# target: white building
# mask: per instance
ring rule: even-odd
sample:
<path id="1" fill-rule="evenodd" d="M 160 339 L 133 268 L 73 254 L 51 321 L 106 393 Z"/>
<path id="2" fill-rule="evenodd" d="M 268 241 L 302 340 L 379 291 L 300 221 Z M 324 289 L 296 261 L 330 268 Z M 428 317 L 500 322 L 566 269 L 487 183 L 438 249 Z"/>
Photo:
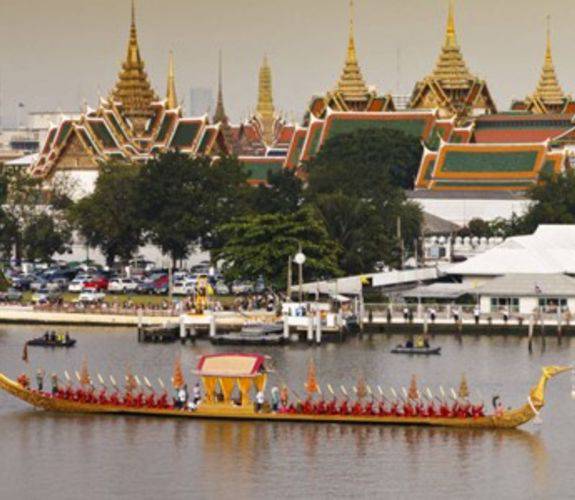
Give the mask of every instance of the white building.
<path id="1" fill-rule="evenodd" d="M 463 283 L 469 283 L 475 288 L 497 277 L 511 274 L 518 275 L 524 274 L 533 275 L 557 275 L 562 274 L 575 275 L 575 225 L 541 225 L 532 235 L 518 236 L 509 238 L 497 246 L 471 258 L 464 262 L 448 266 L 444 270 L 447 274 L 460 277 Z"/>
<path id="2" fill-rule="evenodd" d="M 515 314 L 530 315 L 539 311 L 549 314 L 568 311 L 575 311 L 575 279 L 563 274 L 510 274 L 497 278 L 473 290 L 479 297 L 479 301 L 482 314 L 501 314 L 507 311 L 510 315 Z"/>

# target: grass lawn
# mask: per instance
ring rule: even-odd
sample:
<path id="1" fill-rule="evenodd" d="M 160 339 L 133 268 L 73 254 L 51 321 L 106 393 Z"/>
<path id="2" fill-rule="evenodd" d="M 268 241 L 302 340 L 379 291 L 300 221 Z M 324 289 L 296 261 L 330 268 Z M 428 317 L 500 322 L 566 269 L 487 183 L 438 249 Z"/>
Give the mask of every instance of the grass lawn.
<path id="1" fill-rule="evenodd" d="M 109 304 L 116 302 L 121 304 L 129 300 L 138 305 L 146 306 L 151 305 L 157 306 L 168 300 L 167 296 L 152 295 L 106 294 L 105 302 Z M 231 306 L 235 300 L 235 296 L 219 296 L 215 298 L 225 306 Z M 77 300 L 79 294 L 77 293 L 64 292 L 62 295 L 65 302 L 69 303 Z M 34 292 L 24 292 L 22 300 L 29 303 Z M 183 296 L 174 296 L 173 299 L 176 303 L 186 298 Z"/>

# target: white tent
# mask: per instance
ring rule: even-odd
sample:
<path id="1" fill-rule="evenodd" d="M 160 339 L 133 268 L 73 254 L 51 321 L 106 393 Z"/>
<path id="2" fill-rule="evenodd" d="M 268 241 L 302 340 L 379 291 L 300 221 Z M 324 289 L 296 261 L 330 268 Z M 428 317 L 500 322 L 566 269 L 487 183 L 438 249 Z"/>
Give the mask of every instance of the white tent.
<path id="1" fill-rule="evenodd" d="M 466 276 L 494 276 L 510 274 L 575 274 L 575 225 L 542 225 L 531 235 L 513 237 L 509 238 L 499 245 L 462 263 L 449 266 L 446 270 L 447 274 Z"/>

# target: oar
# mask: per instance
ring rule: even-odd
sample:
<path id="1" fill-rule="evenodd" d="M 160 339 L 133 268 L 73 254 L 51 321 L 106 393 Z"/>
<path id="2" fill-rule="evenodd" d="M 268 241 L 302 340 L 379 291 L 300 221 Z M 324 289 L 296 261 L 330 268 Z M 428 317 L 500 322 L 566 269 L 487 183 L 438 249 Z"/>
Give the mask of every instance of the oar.
<path id="1" fill-rule="evenodd" d="M 408 399 L 408 393 L 405 387 L 402 387 L 402 393 L 405 399 Z"/>
<path id="2" fill-rule="evenodd" d="M 161 390 L 165 390 L 165 385 L 162 379 L 160 378 L 158 378 L 158 382 L 160 386 L 163 389 Z"/>
<path id="3" fill-rule="evenodd" d="M 81 383 L 81 377 L 78 371 L 75 371 L 75 375 L 79 383 L 80 381 Z"/>
<path id="4" fill-rule="evenodd" d="M 154 392 L 154 389 L 148 378 L 145 375 L 144 377 L 144 381 L 147 387 L 153 392 Z"/>
<path id="5" fill-rule="evenodd" d="M 453 389 L 455 388 L 450 388 L 451 395 L 454 400 L 458 400 L 459 399 L 457 394 L 455 390 Z"/>
<path id="6" fill-rule="evenodd" d="M 114 387 L 115 390 L 118 390 L 118 386 L 116 381 L 114 377 L 111 374 L 109 377 L 113 387 Z"/>
<path id="7" fill-rule="evenodd" d="M 142 386 L 141 385 L 140 381 L 137 375 L 134 375 L 134 378 L 138 387 Z"/>
<path id="8" fill-rule="evenodd" d="M 346 389 L 342 384 L 340 387 L 341 391 L 347 399 L 348 397 L 349 399 L 349 396 Z"/>
<path id="9" fill-rule="evenodd" d="M 72 380 L 67 370 L 65 370 L 64 373 L 66 379 L 69 384 L 73 383 L 72 382 Z"/>
<path id="10" fill-rule="evenodd" d="M 330 385 L 328 382 L 327 387 L 329 391 L 332 396 L 335 396 L 335 393 L 331 385 L 331 383 Z"/>
<path id="11" fill-rule="evenodd" d="M 104 380 L 101 374 L 99 372 L 97 375 L 98 380 L 103 387 L 106 388 L 106 385 Z"/>

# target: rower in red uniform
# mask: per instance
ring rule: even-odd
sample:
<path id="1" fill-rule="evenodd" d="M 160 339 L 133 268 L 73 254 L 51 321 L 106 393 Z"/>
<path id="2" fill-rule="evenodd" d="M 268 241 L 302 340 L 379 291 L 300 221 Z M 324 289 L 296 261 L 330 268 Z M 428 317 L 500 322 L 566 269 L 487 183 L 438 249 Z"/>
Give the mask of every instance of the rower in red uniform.
<path id="1" fill-rule="evenodd" d="M 337 408 L 337 398 L 334 396 L 333 398 L 327 405 L 326 413 L 330 415 L 334 415 L 338 413 Z"/>
<path id="2" fill-rule="evenodd" d="M 353 406 L 351 410 L 351 414 L 355 416 L 362 415 L 363 413 L 363 409 L 362 405 L 360 401 L 357 401 Z"/>
<path id="3" fill-rule="evenodd" d="M 156 407 L 155 394 L 156 393 L 152 392 L 146 397 L 145 402 L 145 406 L 149 408 L 154 408 Z"/>
<path id="4" fill-rule="evenodd" d="M 162 409 L 166 409 L 169 407 L 168 402 L 168 395 L 166 391 L 164 391 L 161 396 L 157 399 L 156 407 Z"/>
<path id="5" fill-rule="evenodd" d="M 327 409 L 326 404 L 323 398 L 317 403 L 315 410 L 318 415 L 323 415 L 327 413 Z"/>
<path id="6" fill-rule="evenodd" d="M 349 415 L 350 411 L 348 404 L 347 398 L 342 401 L 342 402 L 339 409 L 339 413 L 342 415 Z"/>
<path id="7" fill-rule="evenodd" d="M 367 416 L 374 416 L 375 414 L 374 407 L 374 403 L 375 402 L 372 401 L 368 402 L 363 410 L 363 414 Z"/>
<path id="8" fill-rule="evenodd" d="M 102 388 L 99 393 L 98 396 L 98 403 L 102 405 L 106 405 L 109 404 L 109 400 L 107 396 L 107 393 L 106 388 Z"/>

